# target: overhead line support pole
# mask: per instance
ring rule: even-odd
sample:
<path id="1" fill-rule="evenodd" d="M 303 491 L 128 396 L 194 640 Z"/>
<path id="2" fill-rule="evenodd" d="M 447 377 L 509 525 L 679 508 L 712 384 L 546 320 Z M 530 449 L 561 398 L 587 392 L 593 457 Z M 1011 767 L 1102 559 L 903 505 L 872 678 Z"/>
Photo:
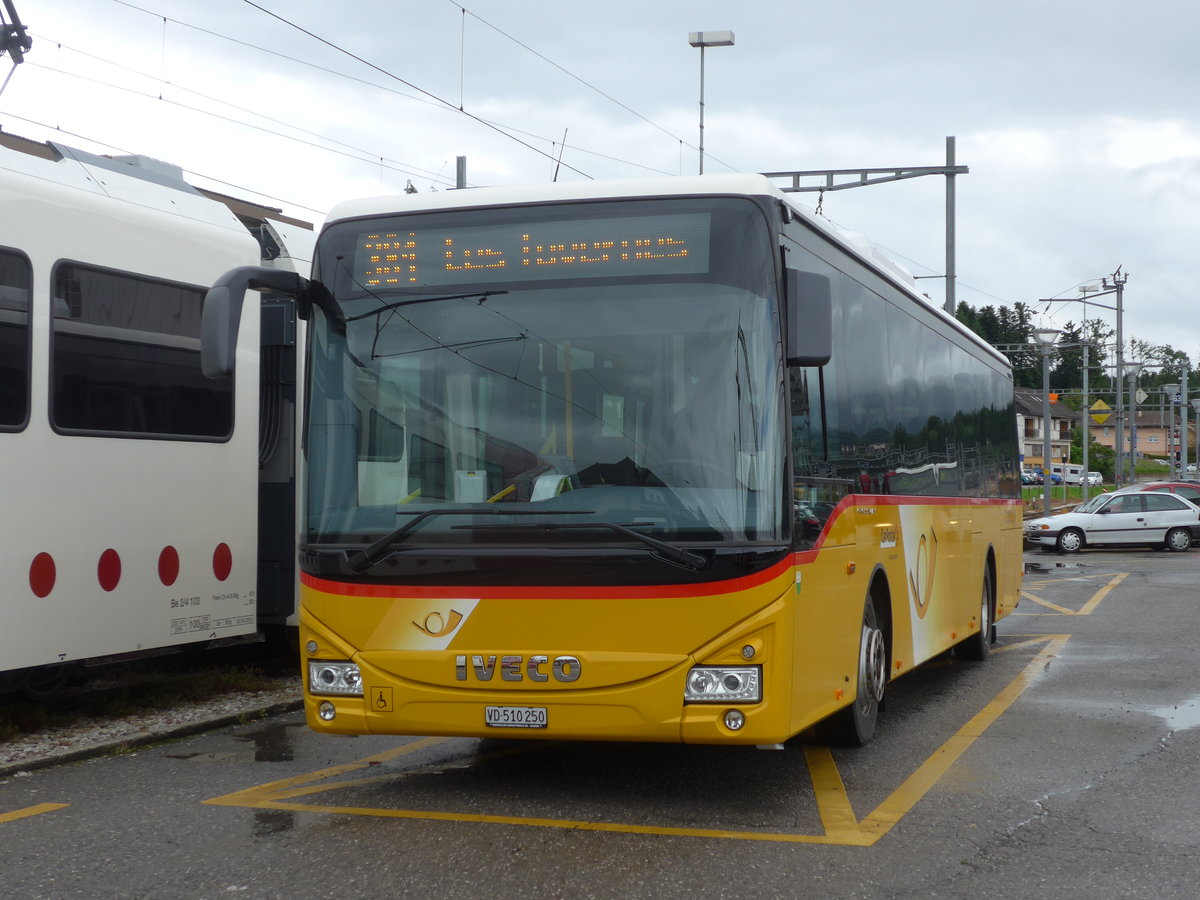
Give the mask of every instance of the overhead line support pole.
<path id="1" fill-rule="evenodd" d="M 761 173 L 767 178 L 789 178 L 790 183 L 779 187 L 783 192 L 826 192 L 873 185 L 931 175 L 946 175 L 946 261 L 944 310 L 953 317 L 956 310 L 956 265 L 955 176 L 969 174 L 969 167 L 955 165 L 955 137 L 949 135 L 946 139 L 946 165 L 939 166 L 807 170 L 801 170 Z M 822 178 L 824 183 L 804 184 L 802 179 Z"/>

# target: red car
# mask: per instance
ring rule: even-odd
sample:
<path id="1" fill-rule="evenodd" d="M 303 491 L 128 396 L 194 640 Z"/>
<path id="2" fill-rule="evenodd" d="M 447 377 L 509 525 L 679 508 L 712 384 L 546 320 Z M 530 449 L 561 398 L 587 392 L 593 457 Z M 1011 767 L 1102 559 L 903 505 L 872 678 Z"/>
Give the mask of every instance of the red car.
<path id="1" fill-rule="evenodd" d="M 1200 482 L 1179 482 L 1159 481 L 1155 482 L 1138 483 L 1121 488 L 1119 492 L 1136 491 L 1148 491 L 1173 493 L 1200 506 Z"/>

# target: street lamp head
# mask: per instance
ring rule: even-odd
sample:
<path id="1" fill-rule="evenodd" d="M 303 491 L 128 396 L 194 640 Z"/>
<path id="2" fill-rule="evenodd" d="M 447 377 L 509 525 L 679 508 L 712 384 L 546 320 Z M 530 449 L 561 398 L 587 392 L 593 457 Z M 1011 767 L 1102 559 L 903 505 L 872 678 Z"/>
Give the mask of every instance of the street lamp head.
<path id="1" fill-rule="evenodd" d="M 1125 362 L 1124 369 L 1126 375 L 1132 378 L 1138 376 L 1146 364 L 1137 360 L 1132 362 Z"/>
<path id="2" fill-rule="evenodd" d="M 1033 335 L 1036 341 L 1045 349 L 1047 349 L 1054 344 L 1062 332 L 1058 329 L 1045 327 L 1033 329 Z"/>
<path id="3" fill-rule="evenodd" d="M 689 32 L 689 44 L 693 47 L 705 47 L 728 46 L 734 45 L 734 33 L 730 30 L 722 30 L 718 31 Z"/>

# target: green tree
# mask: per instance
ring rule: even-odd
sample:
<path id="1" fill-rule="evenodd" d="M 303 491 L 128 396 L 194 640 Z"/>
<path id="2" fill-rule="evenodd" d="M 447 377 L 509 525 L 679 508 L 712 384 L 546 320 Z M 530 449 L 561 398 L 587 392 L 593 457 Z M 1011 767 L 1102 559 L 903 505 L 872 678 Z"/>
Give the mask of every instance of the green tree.
<path id="1" fill-rule="evenodd" d="M 1077 427 L 1072 430 L 1072 439 L 1070 452 L 1071 462 L 1082 464 L 1083 460 L 1082 449 L 1083 433 L 1088 432 L 1089 443 L 1088 452 L 1088 467 L 1090 471 L 1100 472 L 1105 482 L 1112 482 L 1115 470 L 1115 452 L 1113 448 L 1098 443 L 1090 436 L 1090 428 Z"/>

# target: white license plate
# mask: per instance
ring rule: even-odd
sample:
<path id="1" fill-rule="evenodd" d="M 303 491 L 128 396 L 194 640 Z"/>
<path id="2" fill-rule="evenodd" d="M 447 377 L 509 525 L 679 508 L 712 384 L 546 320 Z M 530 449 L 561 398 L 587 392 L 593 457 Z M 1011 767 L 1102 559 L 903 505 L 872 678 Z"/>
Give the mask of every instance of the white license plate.
<path id="1" fill-rule="evenodd" d="M 530 728 L 547 728 L 547 709 L 542 707 L 485 706 L 485 725 L 489 727 Z"/>

